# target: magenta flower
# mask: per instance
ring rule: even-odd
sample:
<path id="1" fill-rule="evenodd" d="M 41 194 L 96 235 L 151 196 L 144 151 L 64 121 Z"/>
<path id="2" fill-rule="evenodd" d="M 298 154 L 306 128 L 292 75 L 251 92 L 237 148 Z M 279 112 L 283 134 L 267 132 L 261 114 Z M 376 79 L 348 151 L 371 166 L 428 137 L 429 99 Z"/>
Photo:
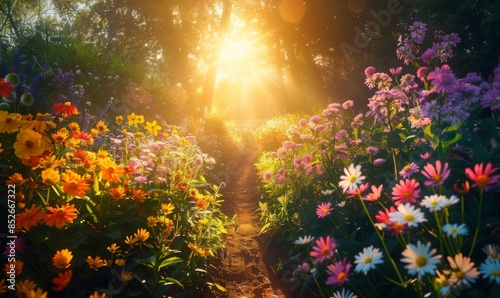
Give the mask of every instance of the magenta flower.
<path id="1" fill-rule="evenodd" d="M 318 218 L 322 218 L 330 214 L 333 209 L 332 207 L 331 209 L 331 203 L 329 202 L 324 202 L 317 206 L 317 208 L 316 213 L 318 217 Z"/>
<path id="2" fill-rule="evenodd" d="M 441 161 L 437 160 L 435 166 L 435 168 L 432 164 L 428 163 L 424 168 L 422 172 L 422 173 L 425 177 L 429 179 L 424 182 L 425 185 L 434 187 L 443 184 L 444 180 L 447 179 L 450 174 L 450 171 L 448 167 L 448 163 L 445 163 L 443 169 L 442 166 Z"/>
<path id="3" fill-rule="evenodd" d="M 392 192 L 393 198 L 392 198 L 395 202 L 396 205 L 404 204 L 405 203 L 409 203 L 414 204 L 420 193 L 420 189 L 418 189 L 420 184 L 414 179 L 406 179 L 405 181 L 401 180 L 398 185 L 397 183 L 393 188 Z"/>
<path id="4" fill-rule="evenodd" d="M 366 76 L 370 77 L 374 75 L 376 71 L 375 67 L 371 66 L 370 66 L 366 68 L 364 72 Z"/>
<path id="5" fill-rule="evenodd" d="M 343 284 L 343 283 L 348 281 L 349 279 L 349 275 L 351 275 L 351 272 L 352 264 L 349 263 L 345 257 L 344 258 L 344 259 L 333 264 L 328 265 L 326 271 L 329 276 L 326 282 L 325 283 L 326 285 L 330 285 Z"/>
<path id="6" fill-rule="evenodd" d="M 325 238 L 321 237 L 315 241 L 316 245 L 312 247 L 312 251 L 310 252 L 310 256 L 314 258 L 313 263 L 314 264 L 318 264 L 332 257 L 336 249 L 336 242 L 334 238 L 330 236 L 328 236 Z"/>
<path id="7" fill-rule="evenodd" d="M 492 163 L 488 163 L 485 168 L 483 163 L 474 165 L 474 171 L 470 168 L 465 169 L 465 173 L 468 178 L 473 182 L 472 187 L 478 187 L 487 191 L 488 191 L 490 187 L 497 184 L 500 179 L 500 175 L 494 175 L 492 174 L 498 170 L 498 168 L 493 168 Z"/>

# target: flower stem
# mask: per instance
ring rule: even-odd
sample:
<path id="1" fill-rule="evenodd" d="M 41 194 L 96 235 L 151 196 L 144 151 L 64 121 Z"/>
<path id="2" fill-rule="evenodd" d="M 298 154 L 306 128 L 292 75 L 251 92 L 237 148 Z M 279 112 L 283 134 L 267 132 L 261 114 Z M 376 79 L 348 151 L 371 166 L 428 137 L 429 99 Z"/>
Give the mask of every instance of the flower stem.
<path id="1" fill-rule="evenodd" d="M 481 223 L 481 215 L 482 211 L 483 199 L 484 192 L 483 188 L 480 188 L 480 194 L 477 219 L 477 224 L 474 235 L 471 248 L 468 256 L 470 258 L 474 250 L 478 235 Z"/>

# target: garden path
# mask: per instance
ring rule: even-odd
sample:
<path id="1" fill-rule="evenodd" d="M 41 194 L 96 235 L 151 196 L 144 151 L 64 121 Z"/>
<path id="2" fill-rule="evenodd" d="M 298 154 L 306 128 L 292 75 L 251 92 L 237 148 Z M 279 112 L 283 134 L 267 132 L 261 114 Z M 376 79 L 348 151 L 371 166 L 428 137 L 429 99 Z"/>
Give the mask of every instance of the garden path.
<path id="1" fill-rule="evenodd" d="M 278 298 L 287 297 L 288 286 L 281 281 L 281 272 L 275 270 L 280 256 L 279 252 L 265 245 L 266 238 L 259 235 L 259 215 L 257 211 L 259 199 L 257 175 L 254 165 L 258 158 L 256 149 L 248 126 L 240 122 L 241 129 L 247 132 L 245 136 L 245 146 L 235 154 L 232 162 L 227 163 L 226 168 L 228 169 L 225 182 L 226 186 L 222 191 L 225 199 L 221 210 L 230 217 L 236 214 L 237 222 L 237 229 L 231 228 L 228 232 L 226 241 L 227 255 L 220 258 L 220 263 L 214 267 L 218 271 L 216 281 L 227 289 L 227 293 L 218 293 L 215 297 L 256 297 L 269 298 L 274 297 Z"/>

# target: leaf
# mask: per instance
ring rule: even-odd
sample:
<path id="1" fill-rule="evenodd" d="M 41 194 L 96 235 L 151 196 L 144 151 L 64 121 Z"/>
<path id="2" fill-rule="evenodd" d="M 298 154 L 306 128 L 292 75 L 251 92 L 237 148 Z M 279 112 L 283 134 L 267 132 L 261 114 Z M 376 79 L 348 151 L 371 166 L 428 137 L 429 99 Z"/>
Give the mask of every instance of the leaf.
<path id="1" fill-rule="evenodd" d="M 262 234 L 266 232 L 269 228 L 271 224 L 270 222 L 268 223 L 267 223 L 260 229 L 259 234 Z"/>
<path id="2" fill-rule="evenodd" d="M 176 279 L 169 277 L 167 277 L 159 281 L 159 283 L 168 284 L 168 283 L 172 283 L 177 285 L 183 288 L 184 288 L 183 284 L 179 281 Z"/>
<path id="3" fill-rule="evenodd" d="M 401 144 L 401 138 L 399 134 L 399 131 L 395 130 L 388 133 L 387 140 L 387 144 L 389 148 L 399 148 Z"/>
<path id="4" fill-rule="evenodd" d="M 170 257 L 163 261 L 162 262 L 159 266 L 158 269 L 178 263 L 182 262 L 183 260 L 181 258 L 177 257 Z"/>

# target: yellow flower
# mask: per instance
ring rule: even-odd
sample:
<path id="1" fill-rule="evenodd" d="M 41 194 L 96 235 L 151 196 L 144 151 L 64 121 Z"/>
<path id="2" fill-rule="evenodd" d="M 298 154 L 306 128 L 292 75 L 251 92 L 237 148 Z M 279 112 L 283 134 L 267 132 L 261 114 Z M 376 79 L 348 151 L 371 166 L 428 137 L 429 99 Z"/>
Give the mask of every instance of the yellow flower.
<path id="1" fill-rule="evenodd" d="M 88 256 L 86 260 L 90 268 L 96 271 L 99 268 L 106 266 L 106 262 L 103 260 L 98 256 L 95 257 L 95 259 L 90 256 Z"/>
<path id="2" fill-rule="evenodd" d="M 131 280 L 132 280 L 133 276 L 131 272 L 127 271 L 122 271 L 120 275 L 120 278 L 122 282 L 127 282 Z"/>
<path id="3" fill-rule="evenodd" d="M 121 267 L 125 266 L 126 262 L 126 260 L 124 259 L 116 259 L 115 262 L 116 265 Z"/>
<path id="4" fill-rule="evenodd" d="M 53 258 L 52 257 L 53 263 L 53 264 L 56 268 L 63 269 L 70 267 L 70 263 L 73 257 L 72 253 L 67 249 L 64 249 L 60 251 L 57 251 Z"/>
<path id="5" fill-rule="evenodd" d="M 28 123 L 22 128 L 25 129 L 36 130 L 36 131 L 41 133 L 45 131 L 47 127 L 51 128 L 55 128 L 56 124 L 52 121 L 55 117 L 48 113 L 43 114 L 39 113 L 38 112 L 34 120 L 28 121 Z"/>
<path id="6" fill-rule="evenodd" d="M 115 119 L 116 124 L 120 125 L 123 121 L 123 116 L 119 115 L 120 116 L 116 116 Z"/>
<path id="7" fill-rule="evenodd" d="M 55 134 L 51 134 L 52 139 L 53 139 L 56 144 L 59 144 L 65 141 L 69 136 L 69 131 L 65 128 L 60 128 Z"/>
<path id="8" fill-rule="evenodd" d="M 9 133 L 17 131 L 23 126 L 25 125 L 27 121 L 23 119 L 21 114 L 15 113 L 9 113 L 6 111 L 0 111 L 0 133 L 5 133 L 5 132 Z"/>
<path id="9" fill-rule="evenodd" d="M 120 248 L 121 247 L 116 244 L 117 243 L 112 243 L 108 248 L 107 246 L 107 250 L 114 254 L 115 253 L 121 252 Z"/>
<path id="10" fill-rule="evenodd" d="M 99 131 L 97 129 L 91 128 L 90 130 L 90 134 L 94 137 L 98 137 L 99 135 Z"/>
<path id="11" fill-rule="evenodd" d="M 157 220 L 158 219 L 154 216 L 149 216 L 147 219 L 147 223 L 148 227 L 152 227 L 156 226 Z"/>
<path id="12" fill-rule="evenodd" d="M 138 115 L 137 118 L 137 124 L 141 124 L 144 123 L 145 119 L 146 118 L 142 115 Z"/>
<path id="13" fill-rule="evenodd" d="M 129 126 L 136 125 L 137 125 L 138 122 L 137 118 L 138 118 L 136 114 L 134 113 L 132 113 L 127 116 L 128 120 L 128 124 Z"/>
<path id="14" fill-rule="evenodd" d="M 60 175 L 58 171 L 52 168 L 45 169 L 47 170 L 42 171 L 41 175 L 42 181 L 45 185 L 50 186 L 51 186 L 59 182 L 60 178 Z"/>
<path id="15" fill-rule="evenodd" d="M 65 164 L 65 160 L 63 159 L 56 159 L 58 158 L 54 155 L 51 155 L 51 156 L 40 159 L 39 165 L 43 168 L 47 169 L 51 168 L 55 168 L 60 167 Z"/>
<path id="16" fill-rule="evenodd" d="M 97 129 L 99 133 L 104 133 L 109 131 L 108 127 L 107 126 L 103 121 L 99 121 L 96 125 L 96 129 Z"/>
<path id="17" fill-rule="evenodd" d="M 162 203 L 161 206 L 161 208 L 164 214 L 167 215 L 172 213 L 175 208 L 175 206 L 171 203 L 167 203 L 169 204 Z"/>
<path id="18" fill-rule="evenodd" d="M 126 236 L 126 238 L 124 242 L 129 245 L 132 246 L 136 244 L 137 243 L 137 239 L 131 236 Z"/>
<path id="19" fill-rule="evenodd" d="M 68 124 L 68 126 L 71 131 L 78 132 L 80 131 L 80 127 L 78 123 L 74 122 L 72 122 Z"/>
<path id="20" fill-rule="evenodd" d="M 151 135 L 157 136 L 158 134 L 158 129 L 159 131 L 162 127 L 158 125 L 156 120 L 155 120 L 151 122 L 146 122 L 145 129 L 148 130 Z"/>
<path id="21" fill-rule="evenodd" d="M 150 235 L 148 231 L 145 229 L 138 229 L 136 233 L 134 233 L 134 237 L 138 240 L 136 241 L 144 242 L 148 239 Z"/>
<path id="22" fill-rule="evenodd" d="M 208 219 L 200 219 L 198 222 L 199 224 L 204 225 L 208 225 L 208 221 L 209 223 Z"/>
<path id="23" fill-rule="evenodd" d="M 26 294 L 26 298 L 46 298 L 48 297 L 48 293 L 44 291 L 40 288 L 35 289 L 37 290 L 30 290 L 29 293 Z"/>
<path id="24" fill-rule="evenodd" d="M 21 158 L 28 158 L 31 156 L 41 155 L 46 150 L 48 146 L 40 133 L 32 130 L 24 130 L 19 132 L 17 136 L 16 142 L 14 144 L 15 151 L 15 155 Z"/>
<path id="25" fill-rule="evenodd" d="M 108 157 L 109 155 L 109 153 L 105 150 L 99 149 L 96 156 L 97 159 L 104 159 Z"/>
<path id="26" fill-rule="evenodd" d="M 35 282 L 28 279 L 26 280 L 21 281 L 17 283 L 16 284 L 16 289 L 17 295 L 18 297 L 22 296 L 22 294 L 28 295 L 29 292 L 33 290 L 37 287 L 37 284 Z"/>

